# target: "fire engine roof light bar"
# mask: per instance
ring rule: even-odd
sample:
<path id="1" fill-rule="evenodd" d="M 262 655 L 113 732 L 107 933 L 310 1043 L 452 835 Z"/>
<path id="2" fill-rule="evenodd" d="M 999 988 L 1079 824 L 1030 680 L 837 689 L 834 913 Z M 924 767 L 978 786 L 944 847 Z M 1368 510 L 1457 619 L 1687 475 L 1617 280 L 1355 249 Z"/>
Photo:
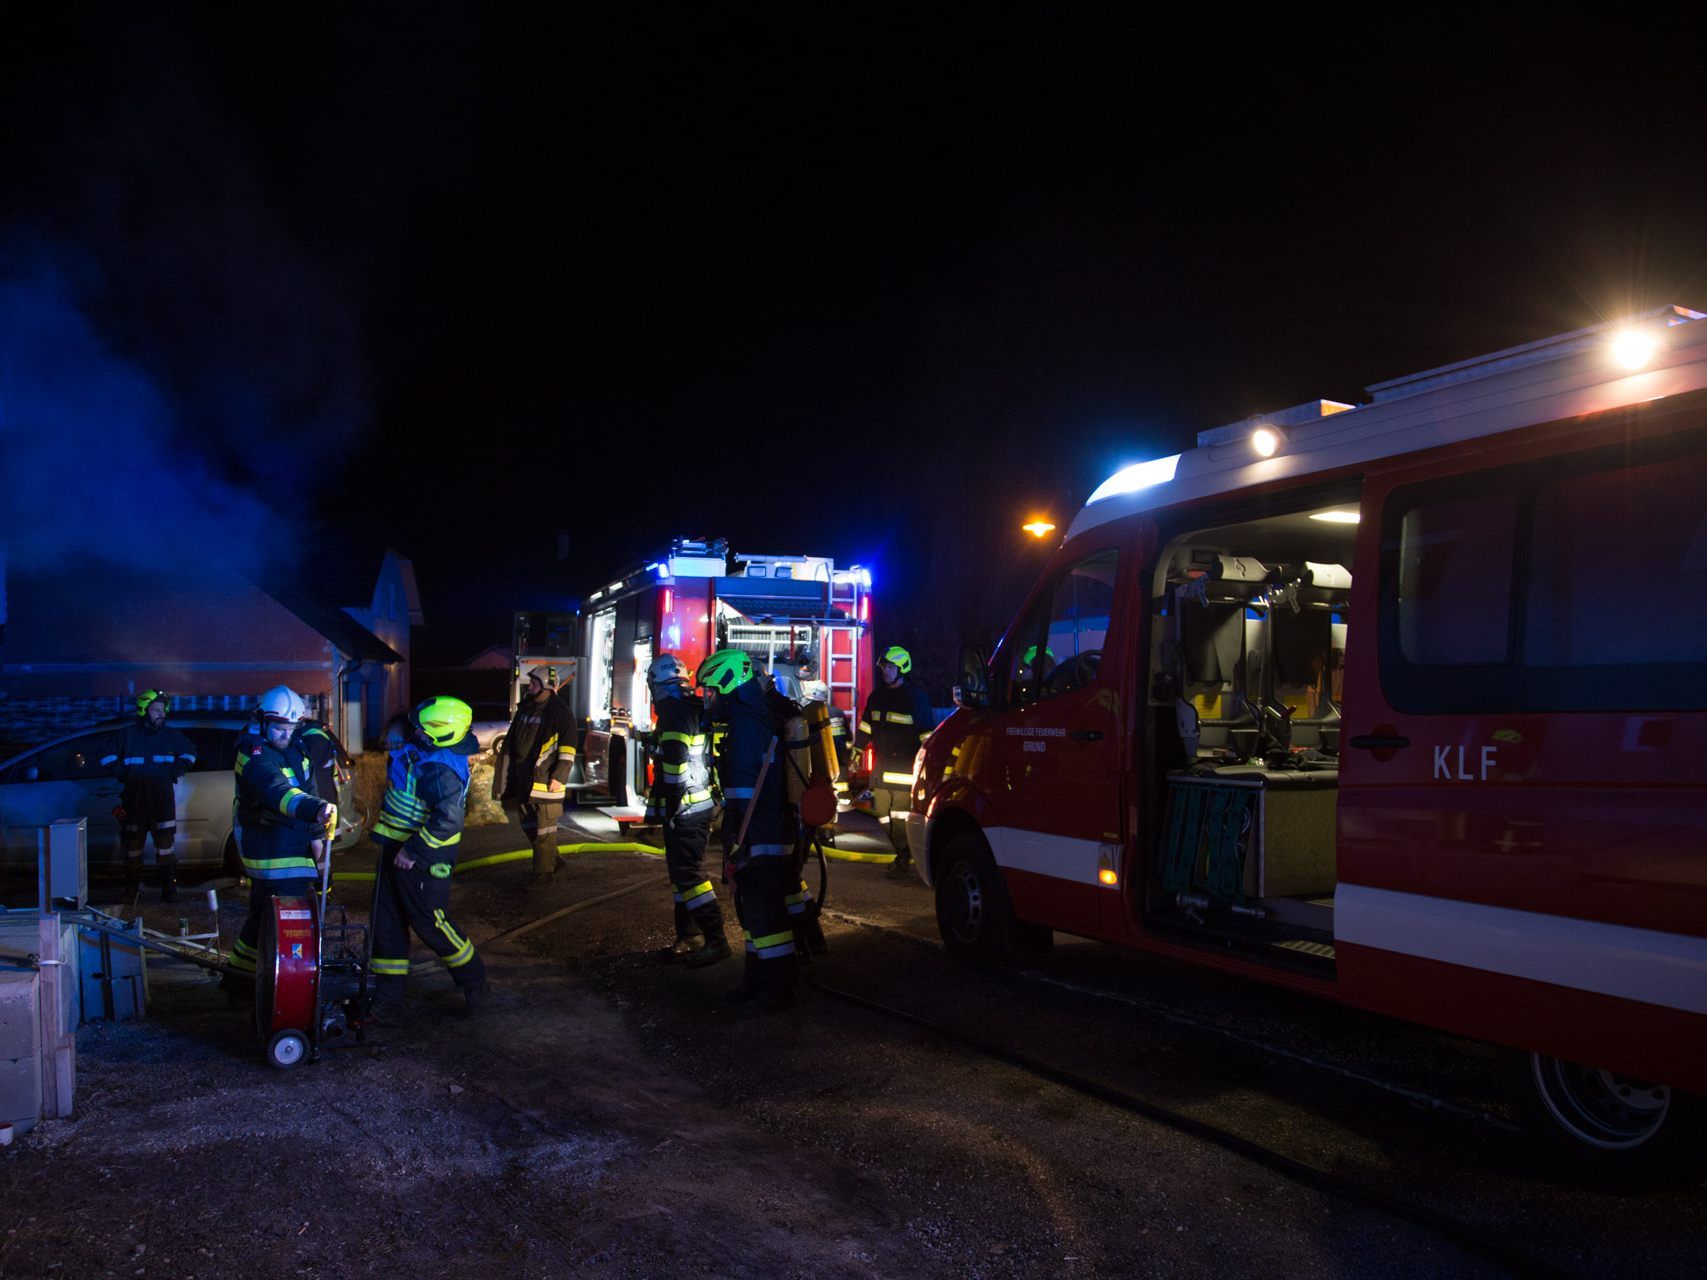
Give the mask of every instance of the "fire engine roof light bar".
<path id="1" fill-rule="evenodd" d="M 1181 456 L 1174 455 L 1131 465 L 1116 472 L 1107 479 L 1091 494 L 1086 505 L 1111 497 L 1135 492 L 1172 481 Z"/>

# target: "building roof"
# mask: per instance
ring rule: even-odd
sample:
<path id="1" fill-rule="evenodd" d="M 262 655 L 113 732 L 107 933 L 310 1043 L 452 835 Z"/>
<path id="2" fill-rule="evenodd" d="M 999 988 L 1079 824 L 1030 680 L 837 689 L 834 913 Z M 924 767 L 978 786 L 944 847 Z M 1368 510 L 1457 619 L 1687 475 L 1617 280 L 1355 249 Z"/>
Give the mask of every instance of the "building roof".
<path id="1" fill-rule="evenodd" d="M 403 657 L 341 609 L 320 603 L 294 584 L 271 581 L 256 581 L 255 585 L 307 625 L 331 641 L 338 651 L 350 658 L 387 664 L 405 661 Z"/>

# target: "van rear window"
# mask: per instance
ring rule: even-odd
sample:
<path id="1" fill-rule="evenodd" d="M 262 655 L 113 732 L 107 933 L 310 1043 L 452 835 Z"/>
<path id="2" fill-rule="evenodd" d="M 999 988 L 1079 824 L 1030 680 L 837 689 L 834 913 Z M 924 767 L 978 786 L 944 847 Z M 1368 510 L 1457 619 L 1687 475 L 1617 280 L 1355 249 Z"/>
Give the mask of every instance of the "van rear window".
<path id="1" fill-rule="evenodd" d="M 1401 488 L 1390 496 L 1384 512 L 1380 650 L 1383 689 L 1394 708 L 1412 712 L 1701 709 L 1707 706 L 1707 471 L 1707 432 L 1691 433 Z"/>

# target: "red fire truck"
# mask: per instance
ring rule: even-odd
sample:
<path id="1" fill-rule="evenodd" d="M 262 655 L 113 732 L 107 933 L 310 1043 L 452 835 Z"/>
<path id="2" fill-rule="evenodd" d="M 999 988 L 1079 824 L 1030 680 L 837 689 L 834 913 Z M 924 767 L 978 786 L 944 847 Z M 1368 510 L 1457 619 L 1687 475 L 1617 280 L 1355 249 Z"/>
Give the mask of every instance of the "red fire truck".
<path id="1" fill-rule="evenodd" d="M 588 596 L 582 611 L 582 656 L 572 704 L 587 726 L 581 753 L 589 794 L 602 794 L 623 818 L 635 816 L 644 792 L 644 760 L 633 739 L 651 727 L 651 709 L 645 671 L 656 654 L 674 652 L 692 669 L 719 647 L 739 648 L 750 654 L 756 667 L 770 672 L 788 697 L 825 697 L 833 714 L 851 719 L 870 689 L 873 671 L 871 575 L 859 565 L 841 569 L 829 558 L 804 555 L 752 555 L 731 553 L 725 541 L 679 540 Z"/>
<path id="2" fill-rule="evenodd" d="M 1638 1175 L 1700 1153 L 1707 1070 L 1707 316 L 1673 307 L 1375 385 L 1365 406 L 1321 401 L 1200 434 L 1195 450 L 1119 470 L 1093 493 L 993 656 L 964 651 L 957 709 L 922 751 L 909 834 L 950 951 L 986 963 L 1053 929 L 1173 956 L 1507 1046 L 1528 1114 L 1560 1151 L 1605 1173 Z"/>

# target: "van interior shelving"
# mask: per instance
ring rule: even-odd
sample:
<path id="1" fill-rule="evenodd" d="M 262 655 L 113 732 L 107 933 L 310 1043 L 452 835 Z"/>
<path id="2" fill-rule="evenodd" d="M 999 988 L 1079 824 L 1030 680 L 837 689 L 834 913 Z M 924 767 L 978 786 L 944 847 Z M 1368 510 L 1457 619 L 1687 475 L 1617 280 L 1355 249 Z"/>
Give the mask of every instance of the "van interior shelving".
<path id="1" fill-rule="evenodd" d="M 1151 588 L 1148 762 L 1150 871 L 1143 886 L 1145 918 L 1151 927 L 1291 968 L 1332 972 L 1335 876 L 1335 805 L 1339 768 L 1341 703 L 1358 509 L 1353 488 L 1342 502 L 1316 498 L 1305 508 L 1182 530 L 1167 542 L 1155 568 Z"/>

